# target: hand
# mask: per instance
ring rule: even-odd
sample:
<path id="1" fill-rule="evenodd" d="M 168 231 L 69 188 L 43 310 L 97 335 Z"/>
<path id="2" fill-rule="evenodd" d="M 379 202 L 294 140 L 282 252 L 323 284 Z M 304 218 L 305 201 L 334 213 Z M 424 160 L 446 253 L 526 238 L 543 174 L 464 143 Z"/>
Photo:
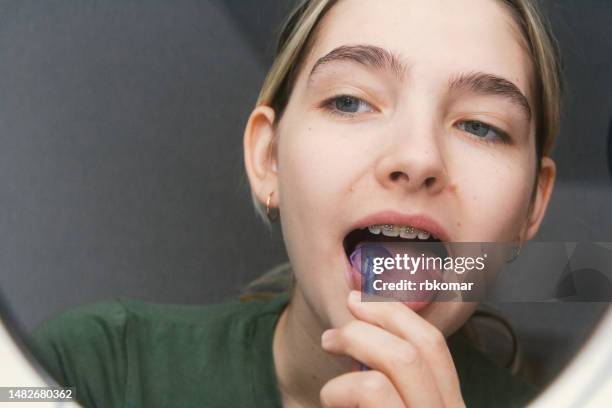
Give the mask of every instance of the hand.
<path id="1" fill-rule="evenodd" d="M 359 292 L 351 291 L 348 302 L 349 310 L 357 319 L 340 328 L 325 331 L 322 337 L 322 346 L 326 351 L 340 355 L 348 355 L 370 367 L 370 371 L 353 371 L 332 379 L 321 389 L 320 396 L 323 407 L 396 407 L 425 408 L 436 407 L 465 407 L 462 397 L 455 367 L 444 337 L 440 331 L 409 308 L 398 302 L 361 302 Z"/>

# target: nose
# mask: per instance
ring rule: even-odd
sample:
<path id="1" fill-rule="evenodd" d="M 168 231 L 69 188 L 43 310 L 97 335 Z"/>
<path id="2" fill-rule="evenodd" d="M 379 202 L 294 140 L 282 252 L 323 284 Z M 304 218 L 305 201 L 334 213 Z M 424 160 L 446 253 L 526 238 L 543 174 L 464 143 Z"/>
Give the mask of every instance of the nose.
<path id="1" fill-rule="evenodd" d="M 448 182 L 448 176 L 445 164 L 443 149 L 434 129 L 426 131 L 414 132 L 394 132 L 392 143 L 386 146 L 376 166 L 376 177 L 381 185 L 388 189 L 401 190 L 408 192 L 425 191 L 432 195 L 443 190 Z"/>

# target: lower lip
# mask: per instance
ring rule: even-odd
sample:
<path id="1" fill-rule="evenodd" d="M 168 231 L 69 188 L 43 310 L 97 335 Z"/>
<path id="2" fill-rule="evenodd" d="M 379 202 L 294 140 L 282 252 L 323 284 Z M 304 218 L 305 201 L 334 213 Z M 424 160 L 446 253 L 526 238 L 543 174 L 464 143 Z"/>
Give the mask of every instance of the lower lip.
<path id="1" fill-rule="evenodd" d="M 354 290 L 361 291 L 361 273 L 355 268 L 351 264 L 345 254 L 344 257 L 347 270 L 347 282 L 349 287 Z M 409 302 L 405 301 L 398 301 L 398 303 L 401 303 L 405 306 L 416 312 L 420 311 L 429 305 L 436 294 L 431 292 L 431 296 L 428 296 L 428 300 L 426 301 Z"/>

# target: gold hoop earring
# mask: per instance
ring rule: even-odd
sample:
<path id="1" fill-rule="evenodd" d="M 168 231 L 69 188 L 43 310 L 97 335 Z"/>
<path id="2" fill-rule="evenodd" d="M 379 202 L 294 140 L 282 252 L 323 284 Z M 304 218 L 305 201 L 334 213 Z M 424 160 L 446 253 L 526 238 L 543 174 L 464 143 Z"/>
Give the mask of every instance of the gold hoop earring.
<path id="1" fill-rule="evenodd" d="M 271 198 L 272 198 L 273 192 L 272 192 L 268 195 L 266 205 L 266 213 L 267 217 L 270 222 L 275 222 L 278 218 L 278 213 L 275 215 L 273 215 L 273 212 L 270 206 Z"/>
<path id="2" fill-rule="evenodd" d="M 505 263 L 511 263 L 515 261 L 517 259 L 521 252 L 522 246 L 522 241 L 519 240 L 519 242 L 517 245 L 513 246 L 512 253 L 511 257 L 505 261 L 507 262 Z"/>

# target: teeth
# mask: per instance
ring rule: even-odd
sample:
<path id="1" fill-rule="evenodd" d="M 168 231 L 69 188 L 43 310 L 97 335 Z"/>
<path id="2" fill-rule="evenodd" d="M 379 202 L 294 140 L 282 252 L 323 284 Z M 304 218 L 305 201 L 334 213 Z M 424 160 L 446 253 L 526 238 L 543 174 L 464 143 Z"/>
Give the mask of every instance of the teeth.
<path id="1" fill-rule="evenodd" d="M 425 240 L 429 238 L 430 237 L 430 233 L 426 231 L 419 231 L 418 234 L 418 238 L 422 240 Z"/>
<path id="2" fill-rule="evenodd" d="M 426 240 L 430 238 L 431 234 L 427 231 L 422 230 L 415 228 L 411 226 L 401 226 L 390 224 L 386 224 L 382 225 L 372 225 L 367 227 L 370 233 L 377 235 L 381 233 L 386 236 L 391 237 L 396 237 L 400 236 L 401 238 L 410 239 L 415 239 Z"/>
<path id="3" fill-rule="evenodd" d="M 399 227 L 395 226 L 391 224 L 385 224 L 383 227 L 382 231 L 383 235 L 391 237 L 397 237 L 399 234 Z"/>
<path id="4" fill-rule="evenodd" d="M 373 225 L 368 227 L 369 232 L 373 234 L 380 234 L 381 230 L 381 226 L 379 225 Z"/>
<path id="5" fill-rule="evenodd" d="M 417 238 L 418 233 L 416 229 L 412 227 L 408 226 L 401 228 L 400 235 L 400 237 L 408 239 L 412 239 Z"/>

